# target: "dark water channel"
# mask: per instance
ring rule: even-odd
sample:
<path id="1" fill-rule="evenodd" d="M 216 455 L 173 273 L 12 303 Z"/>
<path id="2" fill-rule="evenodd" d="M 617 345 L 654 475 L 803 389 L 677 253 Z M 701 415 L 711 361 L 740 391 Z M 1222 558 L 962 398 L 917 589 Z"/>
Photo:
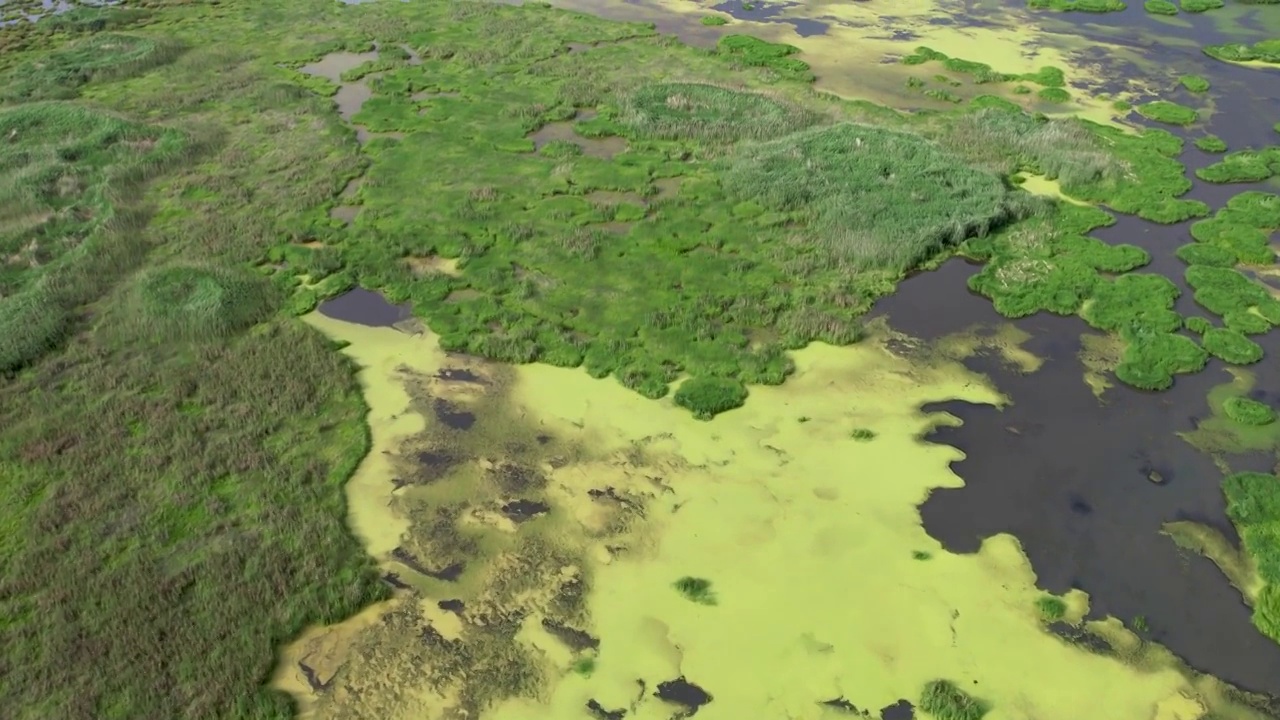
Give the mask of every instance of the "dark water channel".
<path id="1" fill-rule="evenodd" d="M 990 357 L 976 357 L 967 365 L 988 375 L 1013 404 L 1004 410 L 958 402 L 928 407 L 959 416 L 964 425 L 939 429 L 929 439 L 960 448 L 967 457 L 953 466 L 967 487 L 936 492 L 920 507 L 926 530 L 954 552 L 975 552 L 984 538 L 1008 532 L 1020 540 L 1043 588 L 1054 593 L 1078 587 L 1090 594 L 1092 616 L 1112 615 L 1130 623 L 1144 617 L 1151 637 L 1195 667 L 1248 690 L 1280 697 L 1280 648 L 1251 625 L 1249 608 L 1219 570 L 1206 558 L 1181 552 L 1160 529 L 1165 522 L 1193 519 L 1237 539 L 1225 515 L 1220 471 L 1210 459 L 1176 436 L 1209 413 L 1206 395 L 1213 386 L 1232 379 L 1218 360 L 1196 376 L 1180 376 L 1173 389 L 1158 394 L 1136 391 L 1116 382 L 1100 402 L 1083 380 L 1084 369 L 1077 357 L 1082 332 L 1092 332 L 1081 320 L 1041 314 L 1014 323 L 1033 337 L 1025 347 L 1047 361 L 1039 371 L 1024 375 Z M 1173 131 L 1188 140 L 1183 159 L 1195 187 L 1186 197 L 1203 200 L 1216 210 L 1234 195 L 1249 189 L 1276 191 L 1269 185 L 1211 185 L 1194 180 L 1193 171 L 1218 159 L 1194 148 L 1188 141 L 1209 131 L 1223 138 L 1232 150 L 1266 146 L 1280 140 L 1271 128 L 1277 117 L 1273 98 L 1280 97 L 1280 73 L 1219 63 L 1199 53 L 1198 45 L 1261 39 L 1224 35 L 1209 17 L 1189 16 L 1192 28 L 1171 27 L 1151 19 L 1136 2 L 1126 12 L 1086 20 L 1079 33 L 1134 47 L 1172 79 L 1183 72 L 1208 76 L 1216 110 L 1205 126 Z M 913 277 L 875 307 L 900 331 L 926 339 L 1002 321 L 988 301 L 967 291 L 966 280 L 977 268 L 955 259 L 936 271 Z M 1121 215 L 1116 225 L 1094 233 L 1108 242 L 1129 242 L 1146 248 L 1154 259 L 1143 271 L 1164 274 L 1185 290 L 1177 309 L 1185 315 L 1201 314 L 1182 278 L 1185 267 L 1172 253 L 1191 239 L 1188 223 L 1165 227 Z M 1250 369 L 1270 401 L 1280 387 L 1280 334 L 1273 332 L 1257 340 L 1268 356 Z M 1232 470 L 1272 471 L 1275 458 L 1259 455 L 1229 458 Z M 1199 108 L 1206 102 L 1180 89 L 1159 96 Z M 1115 61 L 1109 77 L 1135 72 L 1132 62 Z M 1171 34 L 1196 40 L 1195 48 L 1160 42 Z M 1107 67 L 1109 59 L 1086 52 L 1089 62 Z M 980 48 L 969 59 L 982 60 Z"/>

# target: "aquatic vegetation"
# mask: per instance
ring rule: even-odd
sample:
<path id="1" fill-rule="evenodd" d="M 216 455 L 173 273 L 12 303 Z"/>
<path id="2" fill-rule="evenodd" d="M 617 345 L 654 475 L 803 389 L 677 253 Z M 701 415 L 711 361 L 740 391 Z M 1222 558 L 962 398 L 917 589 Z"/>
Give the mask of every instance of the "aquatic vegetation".
<path id="1" fill-rule="evenodd" d="M 1187 90 L 1194 93 L 1203 93 L 1210 89 L 1210 83 L 1208 79 L 1200 75 L 1190 74 L 1186 74 L 1179 77 L 1179 83 Z"/>
<path id="2" fill-rule="evenodd" d="M 1228 248 L 1207 243 L 1191 243 L 1178 248 L 1175 255 L 1181 260 L 1189 265 L 1200 265 L 1222 267 L 1234 267 L 1238 261 L 1236 254 Z"/>
<path id="3" fill-rule="evenodd" d="M 1163 390 L 1172 386 L 1175 375 L 1199 372 L 1207 365 L 1208 352 L 1194 341 L 1184 336 L 1170 333 L 1142 333 L 1125 338 L 1127 343 L 1122 359 L 1114 372 L 1119 380 L 1137 388 L 1147 390 Z"/>
<path id="4" fill-rule="evenodd" d="M 1274 64 L 1280 62 L 1280 39 L 1268 39 L 1250 45 L 1241 43 L 1232 43 L 1216 45 L 1210 45 L 1203 48 L 1205 54 L 1215 59 L 1230 62 L 1254 62 Z"/>
<path id="5" fill-rule="evenodd" d="M 1200 243 L 1224 249 L 1233 254 L 1237 263 L 1258 265 L 1269 265 L 1274 261 L 1275 252 L 1270 245 L 1270 237 L 1273 230 L 1280 226 L 1280 196 L 1258 191 L 1246 191 L 1233 197 L 1211 218 L 1194 223 L 1191 227 L 1192 237 Z"/>
<path id="6" fill-rule="evenodd" d="M 990 710 L 987 704 L 965 692 L 949 680 L 935 680 L 926 684 L 918 703 L 919 708 L 938 720 L 981 720 Z"/>
<path id="7" fill-rule="evenodd" d="M 1167 100 L 1159 100 L 1135 106 L 1135 110 L 1145 118 L 1161 123 L 1184 126 L 1193 124 L 1199 120 L 1198 112 L 1194 109 Z"/>
<path id="8" fill-rule="evenodd" d="M 875 438 L 876 434 L 873 430 L 866 428 L 856 428 L 850 432 L 850 436 L 852 439 L 860 441 L 869 441 Z"/>
<path id="9" fill-rule="evenodd" d="M 802 81 L 811 81 L 814 77 L 807 64 L 791 56 L 799 52 L 799 48 L 789 45 L 768 42 L 751 36 L 731 34 L 722 37 L 717 44 L 717 52 L 734 62 L 747 66 L 768 68 L 784 78 Z"/>
<path id="10" fill-rule="evenodd" d="M 1066 103 L 1070 101 L 1071 97 L 1069 92 L 1061 88 L 1047 87 L 1049 88 L 1043 88 L 1037 92 L 1037 97 L 1043 101 L 1053 103 Z"/>
<path id="11" fill-rule="evenodd" d="M 1250 364 L 1261 360 L 1263 353 L 1262 348 L 1239 331 L 1228 328 L 1212 328 L 1204 333 L 1202 341 L 1205 350 L 1211 354 L 1227 362 L 1239 365 Z"/>
<path id="12" fill-rule="evenodd" d="M 1227 511 L 1241 538 L 1244 550 L 1253 561 L 1262 586 L 1251 598 L 1254 624 L 1265 634 L 1280 643 L 1280 486 L 1280 477 L 1267 474 L 1247 472 L 1230 475 L 1222 483 L 1227 502 Z"/>
<path id="13" fill-rule="evenodd" d="M 676 581 L 673 586 L 678 592 L 692 602 L 705 605 L 716 605 L 717 601 L 711 589 L 711 583 L 708 579 L 686 576 Z"/>
<path id="14" fill-rule="evenodd" d="M 117 33 L 95 33 L 46 55 L 27 60 L 5 75 L 5 88 L 0 93 L 0 98 L 11 101 L 42 99 L 62 99 L 75 97 L 81 87 L 89 83 L 116 80 L 137 75 L 172 61 L 182 50 L 177 44 L 142 36 Z"/>
<path id="15" fill-rule="evenodd" d="M 1206 318 L 1199 316 L 1192 316 L 1184 319 L 1184 327 L 1191 332 L 1202 335 L 1214 326 L 1211 321 Z"/>
<path id="16" fill-rule="evenodd" d="M 1067 609 L 1067 603 L 1057 596 L 1045 594 L 1036 600 L 1036 606 L 1041 618 L 1047 622 L 1055 622 L 1061 620 L 1065 617 Z"/>
<path id="17" fill-rule="evenodd" d="M 723 26 L 728 24 L 729 20 L 723 16 L 715 15 L 708 16 L 701 18 L 700 23 L 705 26 Z"/>
<path id="18" fill-rule="evenodd" d="M 136 282 L 131 315 L 152 336 L 168 339 L 208 340 L 232 335 L 266 318 L 276 306 L 269 284 L 261 277 L 245 272 L 213 266 L 197 266 L 180 264 L 148 270 Z"/>
<path id="19" fill-rule="evenodd" d="M 1265 288 L 1249 279 L 1235 269 L 1205 265 L 1190 265 L 1184 273 L 1188 283 L 1193 289 L 1196 302 L 1208 310 L 1220 316 L 1225 316 L 1234 312 L 1246 312 L 1256 310 L 1271 318 L 1276 301 Z"/>
<path id="20" fill-rule="evenodd" d="M 1181 0 L 1180 5 L 1183 11 L 1191 13 L 1199 13 L 1214 9 L 1218 9 L 1225 6 L 1224 0 Z"/>
<path id="21" fill-rule="evenodd" d="M 1120 0 L 1028 0 L 1028 7 L 1034 9 L 1048 9 L 1066 13 L 1072 11 L 1094 13 L 1121 12 L 1128 6 Z"/>
<path id="22" fill-rule="evenodd" d="M 1223 410 L 1230 419 L 1246 425 L 1260 426 L 1270 424 L 1276 420 L 1276 411 L 1264 403 L 1244 397 L 1230 397 L 1223 402 Z"/>
<path id="23" fill-rule="evenodd" d="M 1200 150 L 1211 153 L 1221 153 L 1226 151 L 1228 147 L 1224 140 L 1214 135 L 1206 135 L 1196 139 L 1193 144 Z"/>
<path id="24" fill-rule="evenodd" d="M 592 657 L 583 657 L 574 662 L 572 668 L 573 672 L 584 677 L 590 677 L 596 669 L 596 660 Z"/>
<path id="25" fill-rule="evenodd" d="M 1147 0 L 1144 4 L 1144 8 L 1148 13 L 1152 14 L 1170 16 L 1178 14 L 1178 7 L 1168 0 Z"/>
<path id="26" fill-rule="evenodd" d="M 716 377 L 693 377 L 681 383 L 673 398 L 677 405 L 690 410 L 699 419 L 708 420 L 718 414 L 742 406 L 748 395 L 747 389 L 739 382 L 732 379 Z"/>
<path id="27" fill-rule="evenodd" d="M 939 62 L 949 71 L 970 76 L 976 84 L 998 83 L 1018 81 L 1023 81 L 1038 84 L 1045 88 L 1062 88 L 1066 86 L 1064 70 L 1050 66 L 1045 66 L 1034 72 L 1021 74 L 998 72 L 986 63 L 951 57 L 944 53 L 925 46 L 919 46 L 914 52 L 903 57 L 899 62 L 905 65 L 917 65 L 933 62 Z"/>
<path id="28" fill-rule="evenodd" d="M 1243 150 L 1230 153 L 1216 163 L 1196 170 L 1196 176 L 1206 182 L 1219 183 L 1240 183 L 1257 182 L 1271 178 L 1280 172 L 1280 147 L 1269 147 L 1261 150 Z"/>

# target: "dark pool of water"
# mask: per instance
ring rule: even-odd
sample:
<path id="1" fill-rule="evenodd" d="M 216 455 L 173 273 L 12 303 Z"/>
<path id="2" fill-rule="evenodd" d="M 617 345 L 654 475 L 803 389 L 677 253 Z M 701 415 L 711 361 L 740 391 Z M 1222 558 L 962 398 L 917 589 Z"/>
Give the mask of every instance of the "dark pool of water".
<path id="1" fill-rule="evenodd" d="M 389 327 L 410 317 L 411 313 L 409 306 L 405 305 L 397 306 L 388 302 L 381 294 L 360 288 L 356 288 L 323 302 L 317 308 L 322 315 L 338 320 L 373 327 Z"/>

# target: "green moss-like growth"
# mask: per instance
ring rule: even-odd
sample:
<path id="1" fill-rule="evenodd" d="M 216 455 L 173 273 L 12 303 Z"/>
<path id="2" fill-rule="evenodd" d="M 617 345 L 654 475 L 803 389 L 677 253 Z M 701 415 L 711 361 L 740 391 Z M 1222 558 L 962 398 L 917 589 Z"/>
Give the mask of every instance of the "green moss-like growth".
<path id="1" fill-rule="evenodd" d="M 1080 12 L 1097 13 L 1120 12 L 1128 6 L 1120 0 L 1028 0 L 1028 7 L 1034 9 L 1047 9 L 1062 12 Z"/>
<path id="2" fill-rule="evenodd" d="M 804 131 L 783 139 L 745 148 L 728 163 L 722 184 L 733 197 L 757 202 L 767 210 L 803 219 L 813 241 L 808 251 L 823 265 L 900 272 L 973 236 L 1027 216 L 1035 207 L 1034 199 L 1024 194 L 1013 194 L 996 175 L 971 168 L 917 135 L 864 125 L 846 123 Z"/>
<path id="3" fill-rule="evenodd" d="M 1280 173 L 1280 147 L 1273 146 L 1259 150 L 1243 150 L 1230 153 L 1216 163 L 1196 170 L 1195 175 L 1204 181 L 1214 183 L 1247 183 L 1264 181 Z"/>
<path id="4" fill-rule="evenodd" d="M 1187 90 L 1194 93 L 1202 93 L 1208 91 L 1211 86 L 1208 79 L 1200 75 L 1190 74 L 1179 76 L 1179 83 Z"/>
<path id="5" fill-rule="evenodd" d="M 1262 359 L 1263 355 L 1262 348 L 1239 331 L 1226 328 L 1214 328 L 1204 332 L 1203 341 L 1204 349 L 1213 355 L 1229 363 L 1240 365 L 1252 364 Z"/>
<path id="6" fill-rule="evenodd" d="M 1232 267 L 1238 262 L 1235 253 L 1225 247 L 1204 243 L 1192 243 L 1179 247 L 1175 254 L 1178 258 L 1189 265 L 1200 265 L 1220 267 Z"/>
<path id="7" fill-rule="evenodd" d="M 271 287 L 261 277 L 250 273 L 209 266 L 175 265 L 146 272 L 138 281 L 135 288 L 136 318 L 151 332 L 161 337 L 201 340 L 225 337 L 263 320 L 272 309 Z"/>
<path id="8" fill-rule="evenodd" d="M 1280 63 L 1280 39 L 1268 39 L 1250 45 L 1239 43 L 1233 43 L 1207 46 L 1202 50 L 1206 55 L 1219 60 L 1231 62 L 1257 62 L 1273 64 Z"/>
<path id="9" fill-rule="evenodd" d="M 876 433 L 872 430 L 867 428 L 856 428 L 849 434 L 852 439 L 865 442 L 873 439 L 876 437 Z"/>
<path id="10" fill-rule="evenodd" d="M 1146 0 L 1144 7 L 1147 13 L 1157 15 L 1170 16 L 1178 14 L 1178 7 L 1168 0 Z"/>
<path id="11" fill-rule="evenodd" d="M 723 141 L 746 139 L 770 139 L 783 136 L 813 124 L 818 118 L 785 102 L 757 93 L 738 91 L 712 85 L 692 83 L 663 83 L 643 86 L 623 98 L 616 122 L 625 129 L 627 136 L 646 139 L 693 139 Z M 752 122 L 742 122 L 749 117 Z"/>
<path id="12" fill-rule="evenodd" d="M 1066 603 L 1060 598 L 1056 596 L 1047 594 L 1040 597 L 1036 600 L 1036 607 L 1041 618 L 1047 622 L 1054 622 L 1062 620 L 1066 616 L 1067 607 Z"/>
<path id="13" fill-rule="evenodd" d="M 1280 587 L 1280 478 L 1269 474 L 1246 472 L 1231 475 L 1224 479 L 1223 487 L 1227 502 L 1227 513 L 1239 533 L 1244 550 L 1252 560 L 1263 586 L 1252 602 L 1254 624 L 1266 635 L 1280 643 Z"/>
<path id="14" fill-rule="evenodd" d="M 1230 397 L 1223 402 L 1223 411 L 1231 420 L 1245 425 L 1258 426 L 1270 424 L 1276 420 L 1276 411 L 1264 403 L 1242 397 Z"/>
<path id="15" fill-rule="evenodd" d="M 1197 110 L 1170 101 L 1158 100 L 1152 102 L 1138 105 L 1135 109 L 1142 116 L 1153 121 L 1180 126 L 1187 126 L 1195 123 L 1200 119 Z"/>
<path id="16" fill-rule="evenodd" d="M 1214 327 L 1212 323 L 1206 318 L 1199 316 L 1186 317 L 1184 321 L 1184 327 L 1189 331 L 1201 335 Z"/>
<path id="17" fill-rule="evenodd" d="M 1202 265 L 1193 265 L 1188 267 L 1185 274 L 1187 281 L 1195 292 L 1195 299 L 1202 307 L 1222 317 L 1234 312 L 1246 312 L 1256 308 L 1265 316 L 1269 318 L 1276 301 L 1265 288 L 1249 279 L 1233 268 Z"/>
<path id="18" fill-rule="evenodd" d="M 1181 9 L 1186 12 L 1193 13 L 1198 13 L 1205 12 L 1209 10 L 1222 8 L 1225 4 L 1224 0 L 1181 0 Z"/>
<path id="19" fill-rule="evenodd" d="M 751 36 L 733 34 L 722 37 L 718 42 L 717 49 L 720 54 L 733 62 L 748 66 L 768 68 L 784 78 L 811 82 L 813 75 L 807 63 L 791 57 L 799 52 L 799 48 L 787 44 L 771 43 Z"/>
<path id="20" fill-rule="evenodd" d="M 1153 333 L 1130 337 L 1122 359 L 1115 371 L 1117 378 L 1129 385 L 1144 390 L 1158 391 L 1170 388 L 1176 375 L 1199 372 L 1207 364 L 1208 354 L 1205 349 L 1189 338 L 1171 333 Z"/>
<path id="21" fill-rule="evenodd" d="M 58 99 L 74 97 L 81 87 L 95 81 L 113 80 L 136 75 L 173 60 L 179 52 L 178 46 L 146 37 L 116 33 L 94 34 L 42 57 L 24 62 L 8 73 L 0 98 L 11 100 Z"/>
<path id="22" fill-rule="evenodd" d="M 1037 92 L 1037 97 L 1044 102 L 1059 104 L 1070 102 L 1071 98 L 1070 93 L 1066 90 L 1062 88 L 1052 87 L 1043 88 Z"/>
<path id="23" fill-rule="evenodd" d="M 685 576 L 676 581 L 673 586 L 679 593 L 692 602 L 704 605 L 713 606 L 717 604 L 717 600 L 711 588 L 711 581 L 703 578 Z"/>
<path id="24" fill-rule="evenodd" d="M 1193 144 L 1199 149 L 1205 152 L 1214 153 L 1224 153 L 1228 148 L 1226 142 L 1216 135 L 1208 135 L 1197 138 Z"/>
<path id="25" fill-rule="evenodd" d="M 926 46 L 920 46 L 900 60 L 901 65 L 918 65 L 931 62 L 940 62 L 948 71 L 969 76 L 975 84 L 983 84 L 1022 81 L 1034 83 L 1046 88 L 1063 88 L 1066 84 L 1064 70 L 1051 66 L 1045 66 L 1032 73 L 1018 74 L 999 72 L 986 63 L 959 58 L 955 58 Z M 946 76 L 939 76 L 944 82 Z"/>
<path id="26" fill-rule="evenodd" d="M 730 21 L 726 18 L 718 15 L 712 15 L 710 16 L 704 16 L 700 21 L 701 25 L 714 27 L 727 25 Z"/>
<path id="27" fill-rule="evenodd" d="M 731 379 L 716 377 L 693 377 L 681 383 L 674 396 L 676 404 L 689 410 L 699 419 L 709 420 L 716 415 L 742 406 L 749 393 L 742 383 Z"/>
<path id="28" fill-rule="evenodd" d="M 948 680 L 935 680 L 926 684 L 918 704 L 919 708 L 937 720 L 981 720 L 989 711 L 989 706 L 984 702 L 966 693 L 952 682 Z"/>

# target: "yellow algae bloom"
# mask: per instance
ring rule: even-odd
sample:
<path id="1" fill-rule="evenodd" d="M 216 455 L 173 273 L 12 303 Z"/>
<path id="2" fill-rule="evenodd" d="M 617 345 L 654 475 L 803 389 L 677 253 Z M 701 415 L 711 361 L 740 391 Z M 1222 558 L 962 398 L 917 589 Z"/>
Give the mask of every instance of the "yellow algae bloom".
<path id="1" fill-rule="evenodd" d="M 956 360 L 975 344 L 952 341 L 949 349 L 892 341 L 882 332 L 854 347 L 812 346 L 795 354 L 797 372 L 781 387 L 754 388 L 745 407 L 701 423 L 668 399 L 649 401 L 610 380 L 593 380 L 581 371 L 537 365 L 509 367 L 443 354 L 430 334 L 359 327 L 314 316 L 308 320 L 338 341 L 363 368 L 374 450 L 351 483 L 353 526 L 379 560 L 411 589 L 369 613 L 333 627 L 312 629 L 286 651 L 274 684 L 296 694 L 309 717 L 561 720 L 626 711 L 626 718 L 665 720 L 688 709 L 657 696 L 664 683 L 683 678 L 711 698 L 695 712 L 706 719 L 838 717 L 852 708 L 872 714 L 904 699 L 917 704 L 927 683 L 943 679 L 987 707 L 987 719 L 1193 720 L 1221 702 L 1215 683 L 1185 671 L 1173 658 L 1130 646 L 1123 629 L 1109 628 L 1114 654 L 1093 653 L 1048 631 L 1039 615 L 1034 575 L 1014 537 L 997 535 L 971 556 L 948 553 L 922 529 L 917 508 L 932 489 L 963 485 L 947 466 L 963 456 L 955 449 L 920 440 L 929 429 L 954 417 L 920 412 L 925 403 L 955 399 L 1000 405 L 1005 399 Z M 446 443 L 459 459 L 452 476 L 402 490 L 387 477 L 413 449 Z M 390 555 L 396 543 L 440 564 L 462 552 L 468 570 L 449 582 L 415 573 L 407 554 Z M 429 416 L 431 403 L 443 399 L 476 413 L 475 429 L 449 432 Z M 500 518 L 516 496 L 544 502 L 550 512 L 530 521 Z M 501 468 L 522 463 L 546 482 L 505 485 Z M 441 370 L 462 365 L 479 383 L 445 383 Z M 1016 347 L 1000 347 L 1009 361 L 1034 371 L 1036 362 Z M 1067 621 L 1077 621 L 1084 610 L 1084 594 L 1071 593 Z M 440 508 L 460 508 L 444 526 Z"/>

